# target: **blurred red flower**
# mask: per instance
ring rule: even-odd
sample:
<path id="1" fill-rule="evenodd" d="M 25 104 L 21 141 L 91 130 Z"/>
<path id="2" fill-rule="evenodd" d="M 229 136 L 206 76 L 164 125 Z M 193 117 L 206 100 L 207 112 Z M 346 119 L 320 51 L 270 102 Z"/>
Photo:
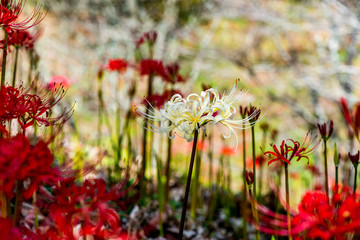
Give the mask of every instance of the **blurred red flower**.
<path id="1" fill-rule="evenodd" d="M 150 44 L 154 44 L 156 42 L 157 38 L 157 32 L 155 31 L 148 31 L 150 32 L 145 32 L 136 42 L 136 47 L 138 48 L 143 44 L 146 42 L 148 42 Z"/>
<path id="2" fill-rule="evenodd" d="M 52 166 L 53 162 L 53 156 L 48 148 L 46 143 L 40 141 L 34 145 L 31 145 L 29 141 L 25 136 L 20 134 L 10 139 L 0 139 L 0 180 L 4 183 L 0 186 L 0 190 L 6 194 L 10 199 L 14 196 L 14 192 L 16 183 L 21 183 L 20 185 L 22 189 L 21 193 L 25 199 L 32 197 L 32 195 L 38 188 L 38 187 L 44 183 L 54 183 L 60 179 L 60 174 L 58 169 Z"/>
<path id="3" fill-rule="evenodd" d="M 123 59 L 113 59 L 109 60 L 108 64 L 105 68 L 110 71 L 117 71 L 122 72 L 126 71 L 127 67 L 128 67 L 128 63 Z"/>
<path id="4" fill-rule="evenodd" d="M 7 43 L 8 46 L 23 47 L 24 47 L 27 49 L 33 49 L 34 47 L 35 42 L 36 42 L 40 35 L 40 31 L 36 32 L 35 36 L 34 34 L 33 36 L 29 31 L 25 30 L 15 30 L 15 31 L 9 34 L 9 39 Z"/>
<path id="5" fill-rule="evenodd" d="M 348 105 L 348 103 L 346 99 L 345 98 L 341 98 L 340 101 L 340 108 L 342 112 L 344 118 L 348 128 L 349 134 L 351 136 L 355 136 L 359 141 L 360 115 L 360 102 L 354 105 L 352 112 Z"/>
<path id="6" fill-rule="evenodd" d="M 162 61 L 158 60 L 149 59 L 145 59 L 140 62 L 140 74 L 143 75 L 155 75 L 162 76 L 166 73 L 163 72 L 165 71 L 164 68 Z"/>
<path id="7" fill-rule="evenodd" d="M 120 219 L 115 209 L 110 207 L 110 201 L 114 201 L 121 197 L 121 193 L 117 192 L 116 188 L 108 189 L 104 180 L 100 179 L 85 180 L 85 182 L 81 185 L 76 185 L 73 179 L 61 181 L 59 186 L 54 191 L 55 196 L 52 204 L 50 208 L 50 214 L 56 225 L 48 232 L 54 235 L 60 236 L 67 239 L 79 239 L 81 236 L 90 235 L 98 239 L 107 239 L 119 236 L 122 232 Z M 79 232 L 75 229 L 80 227 Z"/>
<path id="8" fill-rule="evenodd" d="M 172 63 L 174 64 L 170 64 L 164 67 L 162 78 L 165 82 L 173 84 L 178 83 L 185 82 L 185 78 L 179 73 L 180 68 L 178 63 Z"/>
<path id="9" fill-rule="evenodd" d="M 55 90 L 61 88 L 65 89 L 68 89 L 71 84 L 72 84 L 71 80 L 70 80 L 64 76 L 60 75 L 55 75 L 57 76 L 53 76 L 50 81 L 47 85 L 47 88 L 52 91 L 57 91 Z"/>

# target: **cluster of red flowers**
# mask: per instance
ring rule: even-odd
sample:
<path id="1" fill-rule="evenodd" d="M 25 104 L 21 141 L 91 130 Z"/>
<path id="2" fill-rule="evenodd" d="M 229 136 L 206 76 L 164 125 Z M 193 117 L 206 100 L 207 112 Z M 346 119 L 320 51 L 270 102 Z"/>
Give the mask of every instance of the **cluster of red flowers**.
<path id="1" fill-rule="evenodd" d="M 13 119 L 17 120 L 23 130 L 34 124 L 47 126 L 61 124 L 68 120 L 72 114 L 72 109 L 63 111 L 63 113 L 56 117 L 50 117 L 52 109 L 64 96 L 65 92 L 62 87 L 57 88 L 52 91 L 48 91 L 42 96 L 35 94 L 31 94 L 27 91 L 24 91 L 21 87 L 15 88 L 8 86 L 3 86 L 0 91 L 0 122 L 2 124 Z"/>
<path id="2" fill-rule="evenodd" d="M 355 233 L 358 235 L 360 234 L 360 195 L 352 193 L 350 187 L 345 186 L 339 191 L 334 191 L 334 195 L 330 203 L 325 193 L 321 192 L 307 192 L 298 205 L 298 212 L 293 215 L 291 222 L 291 233 L 287 229 L 286 216 L 274 212 L 259 204 L 256 205 L 257 209 L 261 215 L 260 219 L 262 220 L 259 229 L 265 233 L 276 235 L 287 236 L 291 235 L 298 239 L 334 239 L 334 237 L 339 240 L 346 239 L 351 235 Z"/>
<path id="3" fill-rule="evenodd" d="M 0 139 L 0 180 L 2 183 L 0 186 L 0 190 L 7 195 L 7 197 L 11 199 L 14 195 L 15 185 L 23 189 L 22 194 L 25 199 L 29 199 L 41 183 L 54 183 L 58 180 L 59 172 L 57 169 L 52 167 L 53 157 L 45 142 L 39 141 L 36 145 L 32 146 L 29 141 L 25 136 L 20 134 L 10 139 Z"/>
<path id="4" fill-rule="evenodd" d="M 109 202 L 117 199 L 121 196 L 113 189 L 108 191 L 105 181 L 101 179 L 85 180 L 83 184 L 79 186 L 75 184 L 73 179 L 69 179 L 61 181 L 60 186 L 56 187 L 53 193 L 55 197 L 50 207 L 50 214 L 54 222 L 54 226 L 46 234 L 52 239 L 78 239 L 83 236 L 90 235 L 98 239 L 106 239 L 118 236 L 122 231 L 120 219 L 116 211 L 109 206 Z"/>
<path id="5" fill-rule="evenodd" d="M 38 36 L 37 35 L 33 36 L 26 30 L 40 23 L 46 15 L 41 11 L 41 5 L 37 4 L 32 12 L 29 16 L 24 19 L 20 20 L 20 15 L 22 14 L 25 3 L 25 0 L 2 0 L 0 7 L 0 26 L 5 28 L 7 34 L 6 38 L 0 41 L 0 48 L 7 50 L 7 46 L 11 45 L 20 46 L 24 46 L 29 49 L 32 49 L 36 40 Z"/>

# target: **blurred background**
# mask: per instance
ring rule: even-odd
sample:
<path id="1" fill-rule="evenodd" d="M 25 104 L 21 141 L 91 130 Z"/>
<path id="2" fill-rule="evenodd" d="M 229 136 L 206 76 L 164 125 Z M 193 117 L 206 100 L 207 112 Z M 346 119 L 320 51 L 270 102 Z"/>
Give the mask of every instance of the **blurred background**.
<path id="1" fill-rule="evenodd" d="M 154 58 L 167 62 L 179 62 L 182 74 L 188 81 L 180 86 L 184 94 L 201 91 L 204 83 L 222 92 L 230 90 L 236 79 L 240 79 L 240 84 L 247 92 L 243 102 L 261 106 L 264 116 L 260 122 L 267 122 L 272 130 L 277 130 L 278 136 L 273 138 L 274 144 L 290 138 L 301 140 L 309 129 L 315 131 L 317 122 L 328 122 L 331 118 L 335 123 L 335 138 L 342 152 L 350 151 L 347 135 L 347 129 L 339 108 L 339 99 L 343 97 L 348 100 L 350 106 L 357 102 L 359 90 L 359 56 L 360 4 L 354 0 L 325 0 L 321 1 L 303 0 L 252 1 L 240 0 L 71 0 L 43 0 L 44 7 L 48 12 L 41 24 L 41 35 L 36 46 L 36 51 L 40 58 L 38 68 L 41 77 L 46 81 L 57 75 L 67 76 L 71 84 L 66 97 L 69 103 L 76 102 L 74 116 L 71 121 L 72 131 L 76 131 L 76 148 L 71 152 L 75 155 L 81 152 L 83 157 L 89 159 L 96 150 L 98 133 L 95 129 L 98 105 L 96 85 L 98 71 L 106 65 L 109 59 L 121 58 L 133 63 L 136 59 L 136 41 L 142 33 L 153 30 L 157 31 L 158 37 L 154 47 Z M 120 78 L 116 73 L 106 73 L 104 85 L 105 104 L 111 116 L 116 110 L 117 102 L 123 115 L 133 104 L 140 105 L 146 93 L 145 80 L 140 80 L 138 92 L 131 104 L 126 94 L 130 86 L 131 72 Z M 191 146 L 183 139 L 176 138 L 174 153 L 178 159 L 187 159 Z M 296 186 L 305 189 L 316 184 L 313 180 L 314 176 L 303 174 Z M 321 169 L 321 146 L 310 162 Z M 293 176 L 304 171 L 305 159 L 303 164 L 295 164 Z M 161 92 L 164 87 L 164 82 L 154 81 L 155 92 Z M 215 146 L 215 152 L 221 152 L 222 142 L 219 137 Z M 234 174 L 240 176 L 240 167 L 234 159 Z M 270 141 L 258 150 L 259 154 L 269 148 Z M 230 138 L 225 145 L 235 146 L 235 138 Z M 304 191 L 296 191 L 294 201 L 300 198 Z M 257 140 L 261 143 L 262 132 L 257 130 Z M 114 94 L 114 88 L 120 82 L 119 94 Z M 239 153 L 230 157 L 239 160 Z M 136 132 L 142 132 L 138 124 Z M 232 188 L 239 189 L 235 182 Z M 103 135 L 112 134 L 104 130 Z M 158 139 L 155 144 L 162 143 Z"/>

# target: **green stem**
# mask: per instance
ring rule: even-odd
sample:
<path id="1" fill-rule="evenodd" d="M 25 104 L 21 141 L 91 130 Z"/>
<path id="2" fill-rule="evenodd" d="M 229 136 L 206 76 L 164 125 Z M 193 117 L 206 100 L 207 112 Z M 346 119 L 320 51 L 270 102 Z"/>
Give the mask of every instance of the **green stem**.
<path id="1" fill-rule="evenodd" d="M 357 184 L 357 175 L 358 165 L 353 166 L 355 167 L 354 182 L 353 192 L 355 196 Z"/>
<path id="2" fill-rule="evenodd" d="M 165 190 L 165 201 L 167 204 L 169 200 L 170 186 L 170 180 L 171 162 L 171 157 L 172 141 L 169 137 L 168 139 L 167 152 L 167 158 L 165 170 L 166 181 Z M 170 135 L 172 134 L 170 131 Z"/>
<path id="3" fill-rule="evenodd" d="M 18 63 L 18 59 L 19 47 L 16 47 L 15 50 L 15 58 L 14 65 L 13 74 L 12 85 L 13 89 L 15 87 L 16 79 L 17 67 Z"/>
<path id="4" fill-rule="evenodd" d="M 196 211 L 198 204 L 199 196 L 198 198 L 199 186 L 199 180 L 201 164 L 201 156 L 202 152 L 200 149 L 197 152 L 195 160 L 195 167 L 194 178 L 191 190 L 191 217 L 195 218 L 196 216 Z M 202 136 L 202 144 L 204 141 L 205 134 L 202 135 Z"/>
<path id="5" fill-rule="evenodd" d="M 256 161 L 255 138 L 255 127 L 253 126 L 251 127 L 252 139 L 252 150 L 253 166 L 253 172 L 254 176 L 253 191 L 254 198 L 255 202 L 257 200 L 256 189 Z"/>
<path id="6" fill-rule="evenodd" d="M 8 38 L 8 34 L 5 29 L 5 32 L 4 46 L 3 53 L 2 65 L 1 80 L 1 86 L 4 86 L 5 82 L 6 65 L 7 57 L 7 46 Z"/>
<path id="7" fill-rule="evenodd" d="M 31 86 L 32 74 L 33 67 L 34 61 L 34 56 L 33 58 L 34 52 L 35 51 L 31 49 L 29 53 L 29 58 L 30 56 L 29 62 L 29 66 L 28 81 L 28 86 Z"/>
<path id="8" fill-rule="evenodd" d="M 258 216 L 256 209 L 256 202 L 254 197 L 253 199 L 253 195 L 250 187 L 249 190 L 249 195 L 252 200 L 251 203 L 252 201 L 251 205 L 252 213 L 255 219 L 255 231 L 256 239 L 259 240 L 260 240 L 260 236 L 258 228 L 259 227 Z"/>
<path id="9" fill-rule="evenodd" d="M 115 140 L 114 144 L 115 150 L 114 169 L 114 180 L 116 181 L 119 176 L 120 172 L 121 151 L 121 149 L 119 145 L 120 139 L 120 105 L 118 101 L 118 95 L 119 85 L 119 81 L 117 81 L 117 83 L 115 86 L 115 96 L 116 106 L 114 119 L 115 121 Z"/>
<path id="10" fill-rule="evenodd" d="M 290 240 L 292 239 L 291 232 L 291 223 L 290 208 L 289 191 L 289 185 L 288 168 L 288 163 L 285 163 L 285 177 L 286 197 L 286 201 L 287 207 L 286 205 L 287 217 L 287 222 L 289 235 L 288 238 Z"/>
<path id="11" fill-rule="evenodd" d="M 185 192 L 184 203 L 183 201 L 181 220 L 179 230 L 179 235 L 178 239 L 181 240 L 182 240 L 184 227 L 186 214 L 188 200 L 190 187 L 192 174 L 193 167 L 196 153 L 197 142 L 198 138 L 199 131 L 197 128 L 194 133 L 194 137 L 192 150 L 189 168 L 186 186 Z"/>
<path id="12" fill-rule="evenodd" d="M 337 191 L 338 183 L 338 166 L 335 166 L 335 185 Z"/>
<path id="13" fill-rule="evenodd" d="M 16 196 L 14 209 L 13 222 L 15 225 L 19 225 L 20 216 L 22 203 L 22 191 L 23 189 L 22 182 L 20 181 L 17 182 L 16 191 Z"/>
<path id="14" fill-rule="evenodd" d="M 326 140 L 324 140 L 324 162 L 325 178 L 325 189 L 328 201 L 329 201 L 329 193 L 328 176 L 327 159 L 327 147 Z"/>
<path id="15" fill-rule="evenodd" d="M 243 218 L 243 239 L 246 240 L 247 240 L 247 234 L 248 236 L 247 229 L 247 192 L 246 173 L 246 134 L 245 129 L 242 130 L 243 144 L 243 183 L 244 187 L 243 194 L 242 202 L 243 208 L 242 212 Z"/>
<path id="16" fill-rule="evenodd" d="M 141 194 L 142 198 L 140 202 L 143 202 L 144 199 L 143 199 L 146 195 L 146 174 L 145 176 L 147 165 L 147 151 L 148 153 L 147 144 L 147 138 L 148 134 L 149 122 L 145 117 L 144 122 L 144 126 L 142 144 L 142 164 L 141 169 L 143 176 L 143 177 L 140 184 L 141 186 Z M 147 97 L 150 97 L 152 94 L 152 88 L 153 76 L 154 75 L 150 74 L 148 80 L 148 88 Z M 149 104 L 147 104 L 146 107 L 146 116 L 150 114 Z"/>

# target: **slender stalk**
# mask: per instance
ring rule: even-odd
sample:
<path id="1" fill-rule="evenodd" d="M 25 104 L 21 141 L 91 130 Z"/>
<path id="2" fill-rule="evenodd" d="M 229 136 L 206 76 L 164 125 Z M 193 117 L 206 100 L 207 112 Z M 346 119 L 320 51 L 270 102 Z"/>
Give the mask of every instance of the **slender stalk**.
<path id="1" fill-rule="evenodd" d="M 247 232 L 247 192 L 246 173 L 246 134 L 245 129 L 242 130 L 243 144 L 243 183 L 244 187 L 242 199 L 243 211 L 242 209 L 243 221 L 243 239 L 246 240 L 247 240 L 248 233 Z"/>
<path id="2" fill-rule="evenodd" d="M 209 149 L 208 153 L 209 165 L 209 171 L 208 175 L 209 173 L 208 179 L 209 177 L 209 185 L 211 188 L 212 184 L 213 168 L 213 156 L 212 139 L 212 134 L 211 131 L 208 135 Z"/>
<path id="3" fill-rule="evenodd" d="M 251 127 L 252 139 L 252 150 L 253 166 L 253 172 L 254 176 L 253 191 L 254 198 L 255 202 L 257 200 L 256 189 L 256 161 L 255 138 L 255 126 L 253 126 Z"/>
<path id="4" fill-rule="evenodd" d="M 324 163 L 325 179 L 325 189 L 328 201 L 329 201 L 329 193 L 328 176 L 327 159 L 327 147 L 326 140 L 324 140 Z"/>
<path id="5" fill-rule="evenodd" d="M 287 207 L 286 205 L 287 217 L 287 222 L 289 235 L 288 238 L 290 240 L 292 239 L 291 232 L 291 223 L 290 208 L 289 191 L 289 186 L 288 169 L 288 163 L 285 163 L 285 177 L 286 197 L 286 201 Z"/>
<path id="6" fill-rule="evenodd" d="M 3 55 L 2 64 L 1 81 L 1 85 L 2 87 L 5 83 L 6 64 L 7 58 L 7 46 L 8 38 L 8 34 L 4 28 L 5 34 L 4 44 Z"/>
<path id="7" fill-rule="evenodd" d="M 199 182 L 201 163 L 201 159 L 202 151 L 200 148 L 197 152 L 195 160 L 195 168 L 194 177 L 193 183 L 191 187 L 191 208 L 190 213 L 191 211 L 191 215 L 194 219 L 196 216 L 196 211 L 198 204 L 199 197 L 198 196 Z M 202 144 L 203 142 L 204 144 L 205 133 L 203 133 L 201 137 Z"/>
<path id="8" fill-rule="evenodd" d="M 116 106 L 114 119 L 115 123 L 115 131 L 114 148 L 115 152 L 114 167 L 114 179 L 115 181 L 119 178 L 118 174 L 120 174 L 120 169 L 121 153 L 121 149 L 119 145 L 120 139 L 120 104 L 118 100 L 118 96 L 119 84 L 120 80 L 119 82 L 118 80 L 115 86 L 115 96 Z"/>
<path id="9" fill-rule="evenodd" d="M 335 187 L 336 191 L 338 187 L 338 166 L 335 166 L 335 185 L 336 189 Z"/>
<path id="10" fill-rule="evenodd" d="M 255 231 L 256 239 L 259 240 L 260 240 L 260 235 L 258 229 L 258 219 L 257 221 L 258 215 L 256 209 L 256 202 L 254 198 L 253 199 L 253 195 L 250 187 L 249 189 L 249 193 L 250 199 L 252 199 L 251 203 L 251 207 L 252 213 L 255 219 L 255 229 L 256 233 Z"/>
<path id="11" fill-rule="evenodd" d="M 165 170 L 166 181 L 165 190 L 165 201 L 167 204 L 169 200 L 170 186 L 170 176 L 171 166 L 170 168 L 171 161 L 171 157 L 172 141 L 169 137 L 168 139 L 167 152 L 167 158 Z M 170 133 L 171 135 L 171 132 Z"/>
<path id="12" fill-rule="evenodd" d="M 22 182 L 20 181 L 17 182 L 16 192 L 16 196 L 14 209 L 13 222 L 16 225 L 18 225 L 20 217 L 22 202 L 23 201 L 21 193 L 22 193 L 23 187 Z"/>
<path id="13" fill-rule="evenodd" d="M 142 144 L 142 164 L 141 169 L 143 176 L 142 180 L 141 181 L 141 194 L 142 198 L 144 198 L 146 194 L 146 177 L 147 159 L 147 151 L 148 153 L 147 144 L 148 128 L 149 124 L 149 120 L 145 119 L 144 120 L 144 126 Z M 149 98 L 152 94 L 152 88 L 153 76 L 154 75 L 150 74 L 148 80 L 148 90 L 147 95 Z M 146 109 L 146 115 L 149 115 L 150 113 L 149 104 L 147 104 Z"/>
<path id="14" fill-rule="evenodd" d="M 356 193 L 357 181 L 357 177 L 358 165 L 355 165 L 357 166 L 353 166 L 355 167 L 354 182 L 353 193 L 355 194 Z"/>
<path id="15" fill-rule="evenodd" d="M 15 50 L 15 58 L 13 71 L 12 86 L 13 87 L 15 87 L 16 79 L 17 67 L 18 63 L 18 59 L 19 47 L 16 47 Z"/>
<path id="16" fill-rule="evenodd" d="M 197 142 L 198 138 L 199 130 L 195 130 L 194 135 L 193 145 L 192 150 L 189 168 L 186 186 L 185 193 L 185 195 L 182 210 L 181 220 L 179 230 L 179 235 L 178 239 L 181 240 L 182 240 L 184 227 L 186 214 L 188 200 L 190 187 L 191 180 L 193 167 L 196 153 Z"/>
<path id="17" fill-rule="evenodd" d="M 31 84 L 32 76 L 32 71 L 34 67 L 33 68 L 34 60 L 34 50 L 31 49 L 29 52 L 29 66 L 28 81 L 28 86 L 32 85 Z"/>
<path id="18" fill-rule="evenodd" d="M 0 211 L 1 215 L 0 215 L 2 218 L 6 218 L 7 216 L 7 199 L 4 193 L 2 192 L 0 192 Z M 4 182 L 0 181 L 0 185 L 4 184 L 2 183 Z"/>
<path id="19" fill-rule="evenodd" d="M 37 230 L 39 226 L 38 213 L 37 204 L 36 206 L 37 198 L 36 190 L 33 195 L 33 204 L 35 219 L 35 230 Z"/>

